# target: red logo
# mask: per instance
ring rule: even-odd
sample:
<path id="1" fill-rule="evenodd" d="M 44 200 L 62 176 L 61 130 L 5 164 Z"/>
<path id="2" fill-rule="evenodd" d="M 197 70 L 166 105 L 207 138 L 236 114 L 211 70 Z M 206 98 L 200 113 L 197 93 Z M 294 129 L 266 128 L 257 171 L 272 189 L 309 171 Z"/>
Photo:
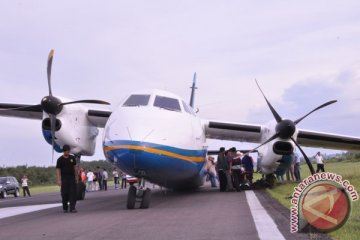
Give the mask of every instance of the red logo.
<path id="1" fill-rule="evenodd" d="M 332 231 L 342 226 L 347 220 L 350 214 L 351 210 L 351 202 L 349 197 L 347 193 L 343 187 L 333 182 L 328 181 L 324 182 L 319 182 L 312 185 L 308 187 L 302 196 L 300 207 L 303 217 L 310 225 L 323 232 L 327 232 Z"/>

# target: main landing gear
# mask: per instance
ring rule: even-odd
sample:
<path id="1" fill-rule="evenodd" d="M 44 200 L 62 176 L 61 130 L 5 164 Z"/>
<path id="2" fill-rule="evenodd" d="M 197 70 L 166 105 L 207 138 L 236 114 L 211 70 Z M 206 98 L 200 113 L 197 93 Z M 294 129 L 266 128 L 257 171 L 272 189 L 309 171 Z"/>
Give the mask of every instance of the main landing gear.
<path id="1" fill-rule="evenodd" d="M 140 203 L 140 207 L 141 209 L 145 209 L 149 208 L 150 204 L 151 195 L 151 191 L 149 188 L 145 188 L 145 181 L 142 177 L 138 183 L 138 187 L 135 186 L 136 182 L 130 182 L 129 180 L 130 185 L 128 193 L 127 202 L 127 208 L 130 209 L 134 209 L 137 202 Z"/>

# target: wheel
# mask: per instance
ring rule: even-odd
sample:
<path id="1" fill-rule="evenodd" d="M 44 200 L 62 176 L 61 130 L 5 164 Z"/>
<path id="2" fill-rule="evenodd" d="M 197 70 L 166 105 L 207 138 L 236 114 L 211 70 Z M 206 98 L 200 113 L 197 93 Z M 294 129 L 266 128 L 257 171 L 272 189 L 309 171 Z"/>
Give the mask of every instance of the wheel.
<path id="1" fill-rule="evenodd" d="M 136 201 L 136 195 L 137 189 L 132 184 L 129 188 L 128 192 L 127 201 L 127 209 L 134 209 Z"/>
<path id="2" fill-rule="evenodd" d="M 19 189 L 16 189 L 15 193 L 14 194 L 15 197 L 19 197 L 20 195 Z"/>
<path id="3" fill-rule="evenodd" d="M 4 200 L 7 196 L 7 194 L 6 190 L 4 190 L 1 195 L 1 196 Z"/>
<path id="4" fill-rule="evenodd" d="M 150 204 L 151 195 L 151 191 L 148 187 L 143 193 L 143 195 L 141 204 L 140 208 L 145 209 L 149 208 Z"/>

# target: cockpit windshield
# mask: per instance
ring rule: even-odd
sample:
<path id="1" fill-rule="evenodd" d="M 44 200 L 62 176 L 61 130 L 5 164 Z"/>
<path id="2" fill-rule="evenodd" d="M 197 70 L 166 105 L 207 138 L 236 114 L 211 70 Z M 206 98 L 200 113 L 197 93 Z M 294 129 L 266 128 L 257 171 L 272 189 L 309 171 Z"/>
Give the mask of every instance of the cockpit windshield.
<path id="1" fill-rule="evenodd" d="M 123 105 L 124 106 L 147 106 L 149 102 L 150 96 L 151 95 L 139 95 L 133 94 L 135 95 L 132 95 L 127 99 Z"/>
<path id="2" fill-rule="evenodd" d="M 178 100 L 173 98 L 166 97 L 160 96 L 156 96 L 154 103 L 154 106 L 157 107 L 165 109 L 172 111 L 176 111 L 181 112 L 181 108 Z"/>

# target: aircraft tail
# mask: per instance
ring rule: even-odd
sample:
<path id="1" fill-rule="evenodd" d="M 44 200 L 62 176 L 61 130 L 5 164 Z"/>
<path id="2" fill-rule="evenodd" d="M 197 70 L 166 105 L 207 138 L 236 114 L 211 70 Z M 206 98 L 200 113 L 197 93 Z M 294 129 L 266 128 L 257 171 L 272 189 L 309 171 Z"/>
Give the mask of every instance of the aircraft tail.
<path id="1" fill-rule="evenodd" d="M 193 83 L 191 87 L 191 88 L 190 104 L 189 104 L 193 109 L 194 107 L 195 91 L 197 89 L 196 84 L 196 73 L 195 71 L 193 79 Z"/>

